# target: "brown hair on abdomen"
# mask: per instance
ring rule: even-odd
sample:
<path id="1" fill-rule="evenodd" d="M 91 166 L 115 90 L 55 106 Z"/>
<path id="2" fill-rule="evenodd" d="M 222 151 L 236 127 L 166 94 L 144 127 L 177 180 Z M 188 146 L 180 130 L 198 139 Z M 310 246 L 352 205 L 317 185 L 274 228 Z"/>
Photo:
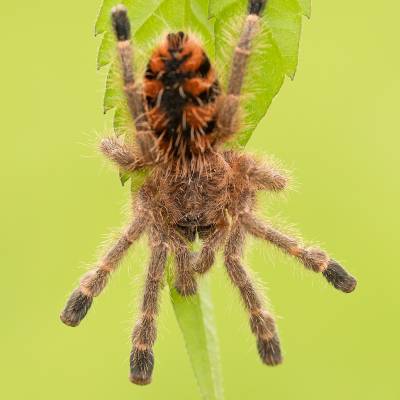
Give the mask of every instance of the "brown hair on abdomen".
<path id="1" fill-rule="evenodd" d="M 173 157 L 189 159 L 207 150 L 212 145 L 212 137 L 216 124 L 216 110 L 215 101 L 220 92 L 219 84 L 214 70 L 208 57 L 199 42 L 194 38 L 182 32 L 167 34 L 162 43 L 154 50 L 146 69 L 143 88 L 148 119 L 156 137 L 159 148 L 165 158 Z"/>

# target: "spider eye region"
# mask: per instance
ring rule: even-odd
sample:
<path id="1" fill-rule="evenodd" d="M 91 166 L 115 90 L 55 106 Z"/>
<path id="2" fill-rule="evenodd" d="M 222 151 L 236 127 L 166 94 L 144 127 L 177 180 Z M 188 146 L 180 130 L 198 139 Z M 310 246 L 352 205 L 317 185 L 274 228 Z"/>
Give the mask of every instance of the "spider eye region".
<path id="1" fill-rule="evenodd" d="M 160 145 L 171 150 L 171 154 L 180 155 L 184 153 L 189 156 L 195 152 L 204 152 L 210 145 L 210 133 L 214 132 L 216 117 L 216 110 L 215 101 L 220 92 L 219 85 L 215 72 L 209 59 L 199 41 L 195 38 L 182 32 L 168 34 L 161 43 L 153 52 L 146 69 L 143 88 L 146 102 L 146 112 L 152 129 L 159 140 Z"/>

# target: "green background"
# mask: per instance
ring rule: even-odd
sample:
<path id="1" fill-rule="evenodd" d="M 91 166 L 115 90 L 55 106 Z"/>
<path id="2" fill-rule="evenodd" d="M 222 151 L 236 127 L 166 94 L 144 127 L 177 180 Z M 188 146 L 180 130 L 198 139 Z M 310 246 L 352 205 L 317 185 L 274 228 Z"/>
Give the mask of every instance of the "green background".
<path id="1" fill-rule="evenodd" d="M 258 241 L 251 244 L 247 262 L 265 284 L 278 320 L 286 363 L 273 370 L 260 364 L 244 311 L 222 268 L 216 268 L 211 272 L 224 378 L 226 399 L 399 399 L 399 300 L 398 214 L 400 198 L 398 173 L 400 69 L 399 26 L 400 4 L 395 1 L 314 1 L 312 19 L 304 24 L 296 81 L 287 81 L 248 145 L 248 149 L 277 156 L 293 174 L 296 188 L 283 198 L 261 198 L 266 213 L 296 225 L 306 239 L 320 242 L 330 253 L 342 261 L 360 282 L 356 292 L 348 296 L 334 290 L 319 276 L 312 274 Z M 147 387 L 136 387 L 128 382 L 129 339 L 147 255 L 143 243 L 135 248 L 105 293 L 97 301 L 86 321 L 77 329 L 67 328 L 57 318 L 71 289 L 87 266 L 96 259 L 95 250 L 112 227 L 123 226 L 129 189 L 121 188 L 115 171 L 96 154 L 96 141 L 109 130 L 110 120 L 102 115 L 104 72 L 96 73 L 95 62 L 99 40 L 92 37 L 99 0 L 41 1 L 3 2 L 0 13 L 1 71 L 0 75 L 1 185 L 0 232 L 2 274 L 0 282 L 1 325 L 1 374 L 0 396 L 4 399 L 200 399 L 166 290 L 163 296 L 153 384 Z"/>

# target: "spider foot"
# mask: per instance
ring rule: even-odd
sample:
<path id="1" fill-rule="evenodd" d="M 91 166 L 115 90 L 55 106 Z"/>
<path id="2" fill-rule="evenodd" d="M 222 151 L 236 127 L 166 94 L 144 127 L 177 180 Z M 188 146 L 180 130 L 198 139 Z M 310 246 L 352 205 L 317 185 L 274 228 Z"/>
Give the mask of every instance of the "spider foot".
<path id="1" fill-rule="evenodd" d="M 339 264 L 334 260 L 330 260 L 327 268 L 322 272 L 328 282 L 332 284 L 335 288 L 349 294 L 351 292 L 356 288 L 357 282 L 355 278 L 348 274 L 346 270 Z"/>
<path id="2" fill-rule="evenodd" d="M 265 7 L 267 2 L 266 0 L 250 0 L 248 6 L 248 10 L 249 14 L 254 14 L 259 16 L 261 14 Z"/>
<path id="3" fill-rule="evenodd" d="M 121 41 L 129 40 L 131 33 L 130 24 L 127 13 L 128 14 L 127 10 L 125 6 L 121 4 L 119 4 L 112 9 L 112 20 L 114 29 L 118 40 Z"/>
<path id="4" fill-rule="evenodd" d="M 68 301 L 63 311 L 60 316 L 61 321 L 65 324 L 72 327 L 78 326 L 81 321 L 86 315 L 92 304 L 93 298 L 82 293 L 79 288 L 73 292 Z"/>
<path id="5" fill-rule="evenodd" d="M 132 383 L 139 385 L 146 385 L 150 383 L 154 366 L 154 357 L 153 353 L 151 349 L 146 349 L 142 350 L 138 348 L 134 347 L 132 350 L 130 358 L 130 376 L 129 378 Z"/>
<path id="6" fill-rule="evenodd" d="M 194 274 L 186 274 L 178 277 L 175 283 L 175 287 L 177 291 L 180 295 L 185 297 L 195 295 L 197 292 L 197 284 L 196 279 Z"/>
<path id="7" fill-rule="evenodd" d="M 282 356 L 280 346 L 280 342 L 276 333 L 271 339 L 267 340 L 262 339 L 258 339 L 257 344 L 258 351 L 261 359 L 264 363 L 271 366 L 275 366 L 281 364 L 283 360 L 282 361 Z"/>

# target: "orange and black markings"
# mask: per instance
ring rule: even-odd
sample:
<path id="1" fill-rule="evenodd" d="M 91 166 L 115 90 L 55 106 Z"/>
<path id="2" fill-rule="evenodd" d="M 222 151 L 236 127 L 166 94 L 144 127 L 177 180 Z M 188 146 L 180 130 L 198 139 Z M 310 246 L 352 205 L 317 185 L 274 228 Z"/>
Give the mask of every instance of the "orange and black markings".
<path id="1" fill-rule="evenodd" d="M 211 133 L 215 130 L 216 122 L 216 110 L 215 101 L 220 92 L 219 84 L 209 59 L 201 46 L 196 39 L 181 32 L 168 34 L 160 46 L 155 49 L 148 64 L 144 79 L 144 93 L 147 116 L 164 156 L 170 156 L 190 158 L 192 154 L 199 154 L 204 152 L 212 143 Z"/>

